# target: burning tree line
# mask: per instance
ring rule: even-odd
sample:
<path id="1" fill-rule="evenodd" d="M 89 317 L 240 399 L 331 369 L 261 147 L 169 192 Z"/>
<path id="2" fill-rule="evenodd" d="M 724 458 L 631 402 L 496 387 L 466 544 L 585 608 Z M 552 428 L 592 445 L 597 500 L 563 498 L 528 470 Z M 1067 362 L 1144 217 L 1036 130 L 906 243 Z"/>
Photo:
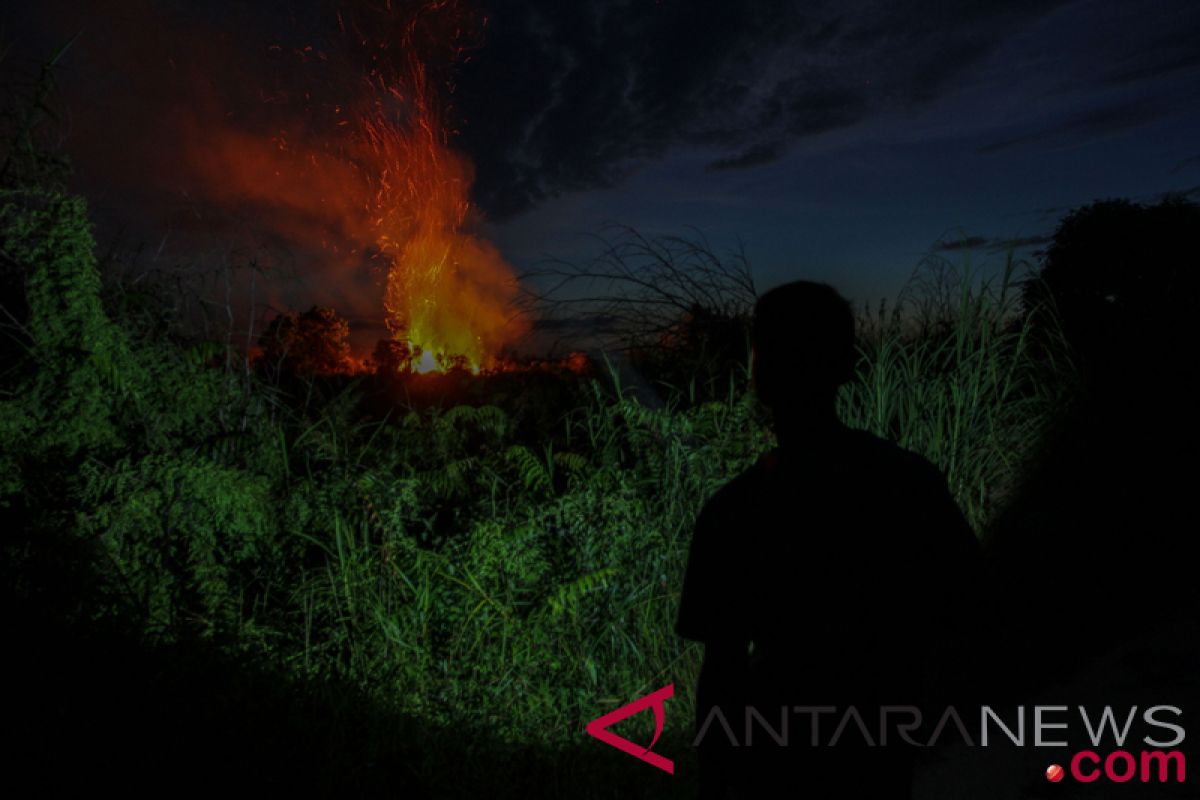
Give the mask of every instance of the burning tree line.
<path id="1" fill-rule="evenodd" d="M 372 352 L 364 357 L 357 357 L 351 349 L 349 324 L 333 308 L 314 306 L 304 313 L 283 313 L 275 316 L 259 339 L 259 346 L 251 356 L 256 366 L 270 372 L 306 376 L 336 376 L 368 373 L 387 378 L 393 378 L 433 372 L 481 374 L 536 369 L 566 370 L 583 375 L 593 369 L 591 361 L 583 352 L 572 352 L 561 358 L 519 360 L 515 358 L 493 357 L 483 369 L 464 355 L 442 356 L 430 363 L 408 340 L 391 338 L 378 340 Z"/>

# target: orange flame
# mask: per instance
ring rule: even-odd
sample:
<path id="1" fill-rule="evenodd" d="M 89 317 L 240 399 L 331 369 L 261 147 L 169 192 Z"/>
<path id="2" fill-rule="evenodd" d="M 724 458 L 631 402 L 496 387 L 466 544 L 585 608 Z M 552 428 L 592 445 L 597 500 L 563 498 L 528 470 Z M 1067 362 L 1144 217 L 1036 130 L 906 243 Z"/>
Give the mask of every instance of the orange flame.
<path id="1" fill-rule="evenodd" d="M 432 0 L 413 11 L 372 7 L 387 17 L 356 28 L 386 31 L 378 42 L 358 41 L 371 52 L 372 67 L 360 86 L 367 91 L 331 108 L 337 123 L 321 136 L 303 119 L 294 118 L 269 141 L 234 127 L 213 128 L 212 121 L 225 116 L 216 105 L 187 127 L 190 159 L 215 197 L 252 206 L 258 223 L 271 227 L 289 241 L 323 249 L 335 273 L 326 293 L 352 295 L 366 256 L 374 253 L 387 272 L 382 305 L 390 337 L 406 345 L 412 371 L 427 372 L 462 367 L 478 372 L 499 367 L 501 351 L 528 330 L 527 320 L 511 304 L 518 291 L 513 271 L 493 245 L 470 230 L 475 217 L 469 195 L 475 171 L 467 158 L 451 148 L 447 109 L 438 94 L 446 65 L 438 62 L 457 57 L 472 24 L 454 0 Z"/>
<path id="2" fill-rule="evenodd" d="M 390 262 L 384 303 L 389 328 L 396 339 L 406 342 L 413 357 L 412 369 L 421 373 L 462 365 L 476 373 L 493 367 L 501 347 L 525 330 L 525 321 L 513 315 L 511 302 L 517 290 L 512 270 L 492 244 L 466 231 L 473 170 L 466 158 L 449 148 L 445 119 L 416 44 L 418 19 L 409 22 L 402 45 L 406 50 L 408 95 L 390 88 L 385 94 L 406 103 L 409 118 L 404 126 L 390 123 L 382 110 L 364 123 L 364 134 L 383 165 L 378 177 L 374 201 L 377 244 Z"/>

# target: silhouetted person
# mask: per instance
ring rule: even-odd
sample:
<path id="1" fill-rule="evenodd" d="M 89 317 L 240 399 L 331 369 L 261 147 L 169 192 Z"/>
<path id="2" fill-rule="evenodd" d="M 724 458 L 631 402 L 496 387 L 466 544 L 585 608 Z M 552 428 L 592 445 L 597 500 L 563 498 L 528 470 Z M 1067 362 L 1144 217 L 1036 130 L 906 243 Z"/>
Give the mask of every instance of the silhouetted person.
<path id="1" fill-rule="evenodd" d="M 697 731 L 710 722 L 699 744 L 702 796 L 846 798 L 888 800 L 910 796 L 912 749 L 900 742 L 893 720 L 886 746 L 879 746 L 879 705 L 922 705 L 925 715 L 939 715 L 956 696 L 952 686 L 972 668 L 958 642 L 977 593 L 978 542 L 954 501 L 940 472 L 923 458 L 875 436 L 843 425 L 835 412 L 836 390 L 852 376 L 855 359 L 854 320 L 849 304 L 827 285 L 798 281 L 767 292 L 757 303 L 753 328 L 753 376 L 758 397 L 771 412 L 779 446 L 715 494 L 705 506 L 695 526 L 677 625 L 680 636 L 705 643 L 697 706 Z M 831 747 L 835 730 L 852 705 L 865 723 L 873 748 L 853 720 Z M 754 719 L 752 745 L 746 746 L 746 705 L 760 713 L 765 725 Z M 736 747 L 711 710 L 716 706 L 731 728 Z M 784 719 L 788 721 L 786 745 L 775 744 Z M 912 736 L 928 738 L 934 719 Z M 813 747 L 814 718 L 819 730 Z"/>

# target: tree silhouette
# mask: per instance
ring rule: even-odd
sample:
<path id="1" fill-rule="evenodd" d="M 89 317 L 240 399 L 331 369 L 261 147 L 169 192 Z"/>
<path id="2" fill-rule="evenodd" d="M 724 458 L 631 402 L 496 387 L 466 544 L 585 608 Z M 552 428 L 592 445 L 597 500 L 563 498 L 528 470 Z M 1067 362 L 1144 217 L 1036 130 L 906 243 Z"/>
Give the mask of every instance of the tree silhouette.
<path id="1" fill-rule="evenodd" d="M 260 338 L 263 362 L 281 370 L 305 375 L 322 374 L 326 375 L 346 372 L 350 365 L 349 326 L 332 308 L 315 306 L 300 315 L 289 313 L 279 315 L 273 319 Z"/>
<path id="2" fill-rule="evenodd" d="M 1200 589 L 1194 579 L 1194 454 L 1200 446 L 1200 433 L 1189 421 L 1195 401 L 1191 386 L 1195 316 L 1199 304 L 1194 242 L 1200 230 L 1200 207 L 1179 197 L 1149 207 L 1124 200 L 1105 200 L 1075 210 L 1061 221 L 1043 261 L 1040 278 L 1027 285 L 1024 299 L 1041 335 L 1054 335 L 1054 315 L 1080 369 L 1079 392 L 1066 404 L 1021 487 L 995 522 L 990 538 L 993 568 L 1006 585 L 1037 589 L 1011 592 L 1001 604 L 999 640 L 1012 643 L 988 668 L 1012 690 L 1059 680 L 1086 660 L 1119 645 L 1125 636 L 1148 629 L 1143 607 L 1129 598 L 1152 597 L 1158 618 L 1193 618 L 1200 610 Z M 1044 626 L 1044 620 L 1069 618 L 1071 626 Z M 1011 654 L 1038 653 L 1037 662 Z"/>
<path id="3" fill-rule="evenodd" d="M 368 369 L 377 375 L 387 377 L 411 372 L 412 364 L 412 353 L 408 343 L 393 339 L 382 339 L 377 341 L 376 345 L 367 363 Z"/>
<path id="4" fill-rule="evenodd" d="M 1181 197 L 1170 197 L 1151 207 L 1124 200 L 1103 200 L 1075 210 L 1061 220 L 1044 257 L 1040 278 L 1026 285 L 1026 307 L 1054 309 L 1060 325 L 1088 379 L 1093 380 L 1120 370 L 1166 366 L 1191 355 L 1182 347 L 1190 337 L 1191 318 L 1198 306 L 1197 273 L 1194 251 L 1196 237 L 1200 230 L 1200 206 Z"/>

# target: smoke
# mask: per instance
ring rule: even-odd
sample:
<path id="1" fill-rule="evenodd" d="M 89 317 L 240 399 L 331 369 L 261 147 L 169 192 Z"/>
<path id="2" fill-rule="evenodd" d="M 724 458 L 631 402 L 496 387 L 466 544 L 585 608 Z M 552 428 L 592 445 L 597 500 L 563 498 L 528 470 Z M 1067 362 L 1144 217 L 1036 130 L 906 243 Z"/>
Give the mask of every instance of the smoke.
<path id="1" fill-rule="evenodd" d="M 508 303 L 515 291 L 511 271 L 495 249 L 472 233 L 478 221 L 468 199 L 473 168 L 452 146 L 452 82 L 458 59 L 479 44 L 483 21 L 452 2 L 319 4 L 301 16 L 283 3 L 155 3 L 133 0 L 97 11 L 87 2 L 58 3 L 35 13 L 27 58 L 52 47 L 49 31 L 80 31 L 59 78 L 71 120 L 66 150 L 77 165 L 78 186 L 93 204 L 101 234 L 157 244 L 156 259 L 253 263 L 267 275 L 268 306 L 330 305 L 357 324 L 356 348 L 362 350 L 384 333 L 384 316 L 393 335 L 407 337 L 412 326 L 422 327 L 425 350 L 473 346 L 472 361 L 480 361 L 520 333 L 522 324 L 509 318 Z"/>

